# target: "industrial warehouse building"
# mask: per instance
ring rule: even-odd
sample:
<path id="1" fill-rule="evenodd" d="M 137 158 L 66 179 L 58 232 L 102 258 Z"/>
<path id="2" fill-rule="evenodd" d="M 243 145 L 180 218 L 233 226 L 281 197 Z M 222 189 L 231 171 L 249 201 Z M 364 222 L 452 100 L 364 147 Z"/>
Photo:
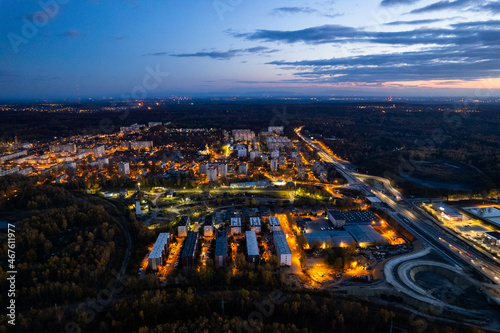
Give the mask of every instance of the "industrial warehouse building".
<path id="1" fill-rule="evenodd" d="M 188 230 L 189 232 L 190 221 L 190 217 L 185 215 L 183 217 L 182 215 L 178 226 L 178 236 L 183 237 L 187 236 Z"/>
<path id="2" fill-rule="evenodd" d="M 443 203 L 432 203 L 432 208 L 441 218 L 452 221 L 462 221 L 463 219 L 463 215 L 457 210 Z"/>
<path id="3" fill-rule="evenodd" d="M 185 267 L 194 267 L 197 248 L 198 238 L 198 233 L 196 232 L 188 232 L 187 235 L 184 246 L 181 256 L 182 266 Z"/>
<path id="4" fill-rule="evenodd" d="M 484 235 L 486 239 L 487 239 L 496 245 L 500 245 L 500 233 L 496 231 L 492 231 L 494 232 L 485 232 Z"/>
<path id="5" fill-rule="evenodd" d="M 286 266 L 291 266 L 292 258 L 291 250 L 290 249 L 287 242 L 286 237 L 283 231 L 279 230 L 276 230 L 273 234 L 274 245 L 279 259 L 280 263 L 281 266 L 288 265 Z"/>
<path id="6" fill-rule="evenodd" d="M 160 233 L 158 237 L 148 258 L 148 266 L 153 270 L 157 270 L 159 266 L 161 266 L 168 253 L 168 248 L 170 240 L 170 233 Z"/>
<path id="7" fill-rule="evenodd" d="M 281 229 L 281 224 L 279 218 L 275 216 L 270 216 L 269 219 L 270 230 L 273 232 L 276 231 L 280 231 Z"/>
<path id="8" fill-rule="evenodd" d="M 258 245 L 255 231 L 246 231 L 246 235 L 247 257 L 249 262 L 255 264 L 259 263 L 260 258 Z"/>
<path id="9" fill-rule="evenodd" d="M 369 225 L 347 225 L 343 228 L 350 234 L 351 234 L 354 239 L 360 247 L 364 247 L 373 245 L 378 244 L 388 244 L 384 237 Z"/>
<path id="10" fill-rule="evenodd" d="M 228 254 L 227 236 L 225 231 L 221 230 L 218 230 L 216 234 L 216 238 L 215 259 L 215 263 L 217 267 L 225 267 L 227 262 Z"/>
<path id="11" fill-rule="evenodd" d="M 237 234 L 241 234 L 241 218 L 231 218 L 231 233 L 232 235 Z"/>
<path id="12" fill-rule="evenodd" d="M 329 211 L 328 210 L 327 215 L 329 219 L 332 223 L 335 228 L 340 228 L 346 225 L 364 225 L 381 226 L 381 219 L 376 215 L 373 212 L 367 211 L 347 212 Z"/>
<path id="13" fill-rule="evenodd" d="M 250 217 L 250 230 L 254 231 L 256 233 L 260 233 L 261 231 L 261 222 L 259 217 Z"/>
<path id="14" fill-rule="evenodd" d="M 315 231 L 308 233 L 304 234 L 306 237 L 310 246 L 314 242 L 319 242 L 322 244 L 328 244 L 337 247 L 341 247 L 346 245 L 351 244 L 351 242 L 355 241 L 351 234 L 344 230 L 327 230 L 323 231 Z"/>

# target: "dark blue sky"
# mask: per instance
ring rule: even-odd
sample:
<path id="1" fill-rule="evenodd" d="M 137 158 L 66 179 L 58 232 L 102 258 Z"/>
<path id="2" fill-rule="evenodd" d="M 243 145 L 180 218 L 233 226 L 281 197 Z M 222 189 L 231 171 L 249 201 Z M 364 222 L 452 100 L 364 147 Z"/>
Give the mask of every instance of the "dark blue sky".
<path id="1" fill-rule="evenodd" d="M 496 97 L 500 95 L 500 1 L 484 0 L 338 0 L 334 1 L 210 0 L 187 1 L 173 0 L 93 0 L 2 0 L 0 8 L 0 99 L 35 98 L 77 98 L 77 84 L 82 98 L 130 95 L 138 97 L 208 94 L 279 94 L 283 92 L 331 96 L 358 95 Z"/>

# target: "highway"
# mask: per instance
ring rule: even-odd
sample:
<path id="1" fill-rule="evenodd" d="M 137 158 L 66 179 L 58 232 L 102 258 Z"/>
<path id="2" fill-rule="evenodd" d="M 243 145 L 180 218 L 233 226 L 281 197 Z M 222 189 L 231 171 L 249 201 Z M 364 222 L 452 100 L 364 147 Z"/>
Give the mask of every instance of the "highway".
<path id="1" fill-rule="evenodd" d="M 420 239 L 429 245 L 441 256 L 450 263 L 462 267 L 472 267 L 482 275 L 486 277 L 494 284 L 498 286 L 500 275 L 500 270 L 498 267 L 498 263 L 493 257 L 482 252 L 438 226 L 418 209 L 414 207 L 412 201 L 404 198 L 401 194 L 390 185 L 390 181 L 384 178 L 360 174 L 355 172 L 353 166 L 348 162 L 342 160 L 329 151 L 320 143 L 304 136 L 301 132 L 302 128 L 298 128 L 294 131 L 306 144 L 316 151 L 323 161 L 333 164 L 336 168 L 348 182 L 349 186 L 357 188 L 366 196 L 376 196 L 390 208 L 387 212 L 404 227 Z M 384 187 L 397 201 L 380 191 L 374 189 L 368 184 L 363 181 L 363 178 L 373 178 L 383 183 Z"/>

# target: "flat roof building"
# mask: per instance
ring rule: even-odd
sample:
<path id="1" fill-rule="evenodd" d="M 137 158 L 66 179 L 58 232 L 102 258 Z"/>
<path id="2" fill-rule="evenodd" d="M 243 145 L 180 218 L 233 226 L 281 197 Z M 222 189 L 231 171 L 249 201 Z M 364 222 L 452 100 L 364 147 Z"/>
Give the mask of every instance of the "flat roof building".
<path id="1" fill-rule="evenodd" d="M 494 232 L 486 232 L 485 231 L 484 236 L 491 241 L 496 245 L 500 245 L 500 233 L 496 231 L 492 231 Z"/>
<path id="2" fill-rule="evenodd" d="M 250 230 L 255 231 L 253 232 L 260 233 L 261 231 L 261 222 L 259 217 L 250 217 Z"/>
<path id="3" fill-rule="evenodd" d="M 213 235 L 213 228 L 214 230 L 213 222 L 214 218 L 213 215 L 207 215 L 206 217 L 205 215 L 204 230 L 204 237 L 212 237 Z"/>
<path id="4" fill-rule="evenodd" d="M 225 231 L 221 230 L 218 230 L 217 233 L 216 238 L 215 259 L 215 263 L 217 267 L 225 267 L 227 262 L 228 254 L 227 236 Z"/>
<path id="5" fill-rule="evenodd" d="M 270 216 L 269 219 L 270 230 L 274 232 L 274 231 L 278 231 L 281 230 L 281 224 L 279 218 L 280 217 L 274 216 Z"/>
<path id="6" fill-rule="evenodd" d="M 198 238 L 198 233 L 196 232 L 188 232 L 185 242 L 183 250 L 181 255 L 182 265 L 184 267 L 194 267 L 197 248 Z"/>
<path id="7" fill-rule="evenodd" d="M 247 256 L 249 262 L 252 263 L 257 264 L 259 263 L 260 255 L 257 240 L 255 231 L 246 231 L 245 236 L 246 236 Z"/>
<path id="8" fill-rule="evenodd" d="M 148 258 L 148 265 L 151 269 L 156 270 L 161 266 L 168 253 L 168 248 L 170 240 L 170 233 L 160 233 L 152 249 Z"/>
<path id="9" fill-rule="evenodd" d="M 433 202 L 432 207 L 441 218 L 452 221 L 462 221 L 463 219 L 463 215 L 457 210 L 443 203 L 434 203 Z"/>
<path id="10" fill-rule="evenodd" d="M 283 231 L 279 230 L 278 230 L 273 233 L 273 236 L 274 244 L 280 263 L 281 267 L 282 266 L 286 265 L 291 267 L 292 257 L 291 251 L 287 242 L 286 237 Z"/>
<path id="11" fill-rule="evenodd" d="M 369 225 L 347 225 L 343 227 L 354 239 L 360 247 L 364 247 L 376 244 L 387 244 L 385 238 Z"/>
<path id="12" fill-rule="evenodd" d="M 345 230 L 341 230 L 335 229 L 336 230 L 315 231 L 308 233 L 303 234 L 307 239 L 310 246 L 314 242 L 319 242 L 326 245 L 329 244 L 332 246 L 339 247 L 347 246 L 348 245 L 355 241 L 351 234 Z"/>
<path id="13" fill-rule="evenodd" d="M 178 225 L 178 236 L 183 237 L 187 236 L 188 230 L 189 232 L 190 221 L 190 217 L 186 215 L 182 215 Z"/>
<path id="14" fill-rule="evenodd" d="M 381 226 L 381 219 L 372 212 L 370 211 L 343 212 L 334 211 L 328 211 L 327 215 L 331 222 L 333 223 L 334 227 L 339 228 L 345 225 L 364 225 Z"/>
<path id="15" fill-rule="evenodd" d="M 241 218 L 232 217 L 230 221 L 231 221 L 231 234 L 241 234 Z"/>

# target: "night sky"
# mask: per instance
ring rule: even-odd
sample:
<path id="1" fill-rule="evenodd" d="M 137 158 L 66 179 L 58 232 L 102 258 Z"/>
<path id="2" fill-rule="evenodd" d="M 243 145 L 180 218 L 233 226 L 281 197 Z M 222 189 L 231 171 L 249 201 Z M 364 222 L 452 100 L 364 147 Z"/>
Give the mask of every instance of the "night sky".
<path id="1" fill-rule="evenodd" d="M 0 99 L 62 98 L 77 99 L 77 85 L 82 98 L 117 97 L 121 96 L 154 97 L 177 95 L 277 95 L 289 93 L 334 96 L 456 96 L 486 98 L 500 96 L 500 1 L 480 0 L 338 0 L 334 1 L 212 0 L 183 1 L 179 0 L 52 0 L 47 2 L 30 0 L 0 0 Z"/>

